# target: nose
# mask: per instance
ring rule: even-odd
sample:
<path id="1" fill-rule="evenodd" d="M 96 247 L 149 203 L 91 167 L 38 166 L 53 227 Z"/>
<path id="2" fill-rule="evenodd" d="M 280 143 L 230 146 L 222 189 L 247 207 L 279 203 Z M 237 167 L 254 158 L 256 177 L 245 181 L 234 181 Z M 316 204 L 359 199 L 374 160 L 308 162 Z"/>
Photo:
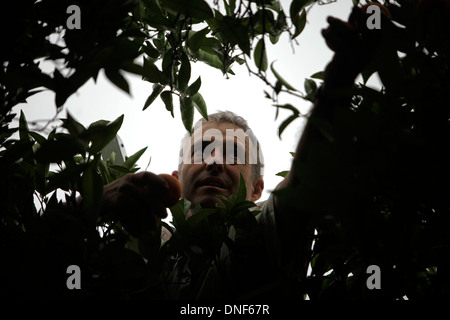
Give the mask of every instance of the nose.
<path id="1" fill-rule="evenodd" d="M 223 162 L 223 158 L 220 153 L 221 152 L 217 152 L 213 151 L 210 156 L 204 159 L 204 161 L 206 165 L 207 170 L 216 170 L 220 171 L 223 170 L 224 166 Z"/>

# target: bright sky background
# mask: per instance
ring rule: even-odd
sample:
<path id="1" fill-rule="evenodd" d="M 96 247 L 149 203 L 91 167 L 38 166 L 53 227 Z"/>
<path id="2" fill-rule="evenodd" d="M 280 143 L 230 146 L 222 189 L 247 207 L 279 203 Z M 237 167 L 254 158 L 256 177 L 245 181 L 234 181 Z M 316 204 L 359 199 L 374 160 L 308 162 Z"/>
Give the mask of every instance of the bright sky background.
<path id="1" fill-rule="evenodd" d="M 126 75 L 130 86 L 131 96 L 116 87 L 100 72 L 96 84 L 92 79 L 68 99 L 60 116 L 65 118 L 67 109 L 80 122 L 86 126 L 99 119 L 112 120 L 124 114 L 124 122 L 118 134 L 124 143 L 127 155 L 131 155 L 147 145 L 148 147 L 138 164 L 144 171 L 151 156 L 151 163 L 147 170 L 157 173 L 170 173 L 177 168 L 180 142 L 185 133 L 177 103 L 175 106 L 175 118 L 172 118 L 159 97 L 146 111 L 141 110 L 152 89 L 152 84 L 132 75 Z M 281 179 L 276 173 L 290 168 L 292 158 L 289 153 L 294 151 L 303 128 L 304 120 L 296 120 L 284 132 L 280 141 L 277 132 L 279 124 L 290 115 L 290 111 L 281 110 L 278 120 L 274 120 L 276 111 L 271 100 L 265 98 L 263 91 L 269 89 L 257 76 L 250 76 L 245 66 L 234 65 L 233 70 L 236 74 L 227 79 L 219 71 L 199 62 L 192 65 L 191 83 L 201 74 L 202 85 L 200 90 L 207 104 L 209 114 L 222 110 L 230 110 L 244 117 L 247 121 L 262 145 L 265 159 L 265 191 L 261 200 L 265 200 Z M 350 12 L 352 4 L 352 0 L 339 0 L 326 5 L 314 5 L 310 11 L 304 32 L 297 38 L 298 44 L 293 48 L 287 37 L 282 37 L 276 46 L 268 48 L 268 62 L 276 60 L 275 69 L 293 86 L 303 91 L 303 83 L 305 78 L 324 68 L 332 56 L 332 52 L 326 46 L 320 31 L 327 26 L 326 17 L 330 15 L 346 20 Z M 20 104 L 13 109 L 18 114 L 21 108 L 29 121 L 52 119 L 55 115 L 54 93 L 47 91 L 29 97 L 26 104 Z M 280 96 L 280 103 L 291 103 L 305 113 L 310 106 L 309 102 L 285 95 Z M 289 12 L 289 0 L 281 0 L 285 13 Z M 53 68 L 52 65 L 42 64 L 42 68 Z M 201 116 L 196 112 L 194 122 Z"/>

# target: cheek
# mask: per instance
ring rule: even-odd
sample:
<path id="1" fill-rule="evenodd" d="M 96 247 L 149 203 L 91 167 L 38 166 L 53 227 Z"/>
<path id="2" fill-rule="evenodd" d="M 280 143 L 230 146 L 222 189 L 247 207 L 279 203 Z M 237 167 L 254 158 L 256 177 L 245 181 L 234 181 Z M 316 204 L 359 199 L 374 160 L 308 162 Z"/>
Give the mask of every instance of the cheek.
<path id="1" fill-rule="evenodd" d="M 196 166 L 192 165 L 183 165 L 183 167 L 181 168 L 179 177 L 180 183 L 182 187 L 182 194 L 183 196 L 188 195 L 192 192 L 192 182 L 195 175 L 198 170 Z"/>
<path id="2" fill-rule="evenodd" d="M 233 176 L 235 181 L 236 190 L 240 181 L 240 175 L 242 174 L 244 180 L 246 184 L 247 191 L 249 191 L 249 187 L 251 187 L 251 169 L 243 166 L 239 168 L 236 168 L 234 174 L 233 172 Z"/>
<path id="3" fill-rule="evenodd" d="M 182 195 L 186 194 L 186 192 L 188 192 L 189 185 L 188 180 L 189 182 L 189 173 L 184 167 L 182 171 L 181 169 L 179 175 L 179 179 L 182 189 Z"/>

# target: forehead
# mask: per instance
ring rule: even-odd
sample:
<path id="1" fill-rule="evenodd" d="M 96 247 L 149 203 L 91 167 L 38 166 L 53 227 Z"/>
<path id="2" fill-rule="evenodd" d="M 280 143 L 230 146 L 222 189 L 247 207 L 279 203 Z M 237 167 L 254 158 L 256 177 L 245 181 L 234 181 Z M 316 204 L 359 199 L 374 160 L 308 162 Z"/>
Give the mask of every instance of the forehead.
<path id="1" fill-rule="evenodd" d="M 240 127 L 232 123 L 226 122 L 220 122 L 212 121 L 210 122 L 206 122 L 202 124 L 203 131 L 210 129 L 217 129 L 221 131 L 221 132 L 225 134 L 226 133 L 226 129 L 231 129 L 235 130 L 237 129 L 241 129 Z"/>
<path id="2" fill-rule="evenodd" d="M 214 140 L 219 134 L 223 140 L 233 140 L 239 143 L 245 144 L 245 140 L 247 136 L 243 129 L 236 125 L 228 122 L 222 122 L 210 121 L 202 124 L 201 129 L 201 134 L 193 134 L 190 141 L 194 142 L 200 140 L 207 141 L 211 141 L 211 136 Z M 196 130 L 200 130 L 200 128 L 196 128 Z"/>

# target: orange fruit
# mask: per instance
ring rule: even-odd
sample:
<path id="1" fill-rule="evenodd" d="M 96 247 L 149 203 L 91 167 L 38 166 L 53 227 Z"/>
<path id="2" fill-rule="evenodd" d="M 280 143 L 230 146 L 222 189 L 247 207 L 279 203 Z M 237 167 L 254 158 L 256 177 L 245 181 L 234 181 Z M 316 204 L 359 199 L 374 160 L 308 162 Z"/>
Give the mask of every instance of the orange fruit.
<path id="1" fill-rule="evenodd" d="M 165 180 L 168 184 L 169 186 L 169 190 L 166 194 L 162 196 L 162 201 L 166 207 L 170 207 L 176 204 L 179 200 L 181 196 L 181 186 L 179 180 L 175 177 L 169 174 L 159 174 L 159 176 Z"/>

